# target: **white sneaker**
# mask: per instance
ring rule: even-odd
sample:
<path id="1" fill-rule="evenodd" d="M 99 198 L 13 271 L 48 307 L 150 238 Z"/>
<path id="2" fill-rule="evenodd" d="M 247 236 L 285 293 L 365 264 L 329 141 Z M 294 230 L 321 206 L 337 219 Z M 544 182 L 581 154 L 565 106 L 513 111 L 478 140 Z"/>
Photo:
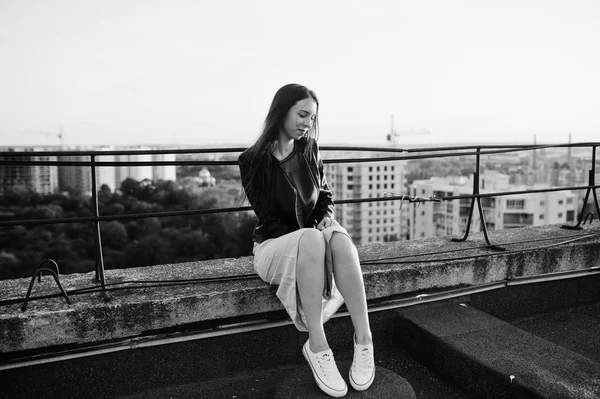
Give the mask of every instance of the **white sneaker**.
<path id="1" fill-rule="evenodd" d="M 344 397 L 347 393 L 347 385 L 341 376 L 337 368 L 331 349 L 315 353 L 312 352 L 309 346 L 309 341 L 307 340 L 303 347 L 302 353 L 310 366 L 315 380 L 320 389 L 324 392 L 333 397 Z"/>
<path id="2" fill-rule="evenodd" d="M 354 336 L 354 353 L 353 362 L 350 369 L 349 376 L 350 385 L 356 390 L 361 391 L 368 389 L 374 381 L 375 372 L 374 353 L 374 349 L 372 344 L 368 345 L 361 345 L 356 343 L 356 340 Z"/>

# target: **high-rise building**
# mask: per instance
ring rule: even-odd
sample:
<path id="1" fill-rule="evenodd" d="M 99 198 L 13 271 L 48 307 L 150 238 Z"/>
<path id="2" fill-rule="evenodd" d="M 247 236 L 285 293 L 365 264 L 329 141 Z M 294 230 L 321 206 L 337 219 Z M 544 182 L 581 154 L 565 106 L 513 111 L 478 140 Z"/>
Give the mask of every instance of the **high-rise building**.
<path id="1" fill-rule="evenodd" d="M 116 184 L 120 184 L 124 179 L 130 178 L 139 181 L 146 179 L 153 180 L 153 166 L 149 165 L 136 166 L 130 165 L 116 167 Z M 129 162 L 147 162 L 152 161 L 152 154 L 129 154 L 127 155 L 116 155 L 116 161 Z M 135 148 L 139 150 L 149 150 L 149 148 Z"/>
<path id="2" fill-rule="evenodd" d="M 367 198 L 382 198 L 385 192 L 404 194 L 405 172 L 405 161 L 384 161 L 372 163 L 333 163 L 325 165 L 324 170 L 335 200 Z M 341 225 L 347 229 L 355 244 L 360 245 L 377 242 L 402 240 L 406 235 L 405 217 L 401 214 L 399 201 L 388 200 L 374 201 L 336 205 L 335 217 Z M 349 157 L 350 153 L 335 153 L 336 157 Z M 371 156 L 374 154 L 362 154 L 362 156 Z"/>
<path id="3" fill-rule="evenodd" d="M 176 181 L 176 165 L 154 165 L 153 168 L 153 178 L 156 180 L 167 180 Z M 168 162 L 175 161 L 175 154 L 153 154 L 152 159 L 154 161 L 164 161 L 162 162 L 170 161 Z"/>
<path id="4" fill-rule="evenodd" d="M 15 186 L 21 186 L 41 194 L 52 194 L 57 192 L 59 187 L 58 176 L 58 169 L 56 165 L 0 165 L 0 181 L 2 188 L 0 191 L 0 195 L 4 196 L 8 190 Z M 28 156 L 15 154 L 15 156 L 5 156 L 1 158 L 5 160 L 25 162 L 30 161 L 57 161 L 57 156 L 38 155 Z M 7 151 L 24 152 L 32 152 L 43 151 L 43 148 L 8 148 Z"/>
<path id="5" fill-rule="evenodd" d="M 91 171 L 89 166 L 71 165 L 62 165 L 58 167 L 59 179 L 59 186 L 61 191 L 65 192 L 69 192 L 90 194 L 92 191 L 92 186 Z M 75 155 L 73 156 L 59 156 L 57 160 L 67 162 L 90 162 L 90 156 Z"/>

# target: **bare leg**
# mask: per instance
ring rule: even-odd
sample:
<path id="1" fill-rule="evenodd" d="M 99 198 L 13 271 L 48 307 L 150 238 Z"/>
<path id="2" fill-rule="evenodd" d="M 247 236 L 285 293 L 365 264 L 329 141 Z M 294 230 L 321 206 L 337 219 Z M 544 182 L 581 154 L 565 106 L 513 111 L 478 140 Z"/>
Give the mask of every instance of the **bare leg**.
<path id="1" fill-rule="evenodd" d="M 343 234 L 334 232 L 330 242 L 333 260 L 333 269 L 335 281 L 344 299 L 350 315 L 355 330 L 356 342 L 363 345 L 372 344 L 372 336 L 369 324 L 367 305 L 364 284 L 357 251 L 350 238 Z"/>
<path id="2" fill-rule="evenodd" d="M 309 340 L 309 344 L 310 348 L 314 353 L 329 349 L 323 327 L 322 306 L 322 299 L 325 280 L 325 241 L 321 231 L 314 229 L 308 229 L 302 236 L 299 242 L 296 276 L 297 280 L 298 291 L 308 326 Z"/>

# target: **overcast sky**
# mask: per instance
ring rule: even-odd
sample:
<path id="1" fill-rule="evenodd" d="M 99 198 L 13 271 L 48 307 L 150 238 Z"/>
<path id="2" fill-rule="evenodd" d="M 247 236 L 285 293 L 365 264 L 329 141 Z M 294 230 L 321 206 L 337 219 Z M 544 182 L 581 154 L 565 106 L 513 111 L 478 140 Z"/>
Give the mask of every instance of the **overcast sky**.
<path id="1" fill-rule="evenodd" d="M 146 0 L 0 0 L 0 145 L 29 144 L 59 144 L 55 135 L 62 126 L 65 144 L 165 144 L 210 145 L 254 142 L 276 89 L 291 81 L 309 86 L 320 96 L 321 142 L 383 145 L 393 114 L 396 129 L 428 129 L 432 134 L 407 136 L 407 142 L 532 142 L 535 133 L 538 143 L 567 142 L 570 131 L 574 142 L 600 141 L 600 0 L 473 0 L 305 1 L 191 0 L 150 1 Z"/>

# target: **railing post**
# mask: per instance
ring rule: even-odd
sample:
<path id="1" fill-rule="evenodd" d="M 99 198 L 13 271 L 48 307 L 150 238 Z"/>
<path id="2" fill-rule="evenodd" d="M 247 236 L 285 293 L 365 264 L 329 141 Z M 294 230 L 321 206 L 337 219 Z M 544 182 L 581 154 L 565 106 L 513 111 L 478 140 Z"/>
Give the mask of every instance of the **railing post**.
<path id="1" fill-rule="evenodd" d="M 479 182 L 480 176 L 480 155 L 481 147 L 477 147 L 476 160 L 476 171 L 474 172 L 473 193 L 473 197 L 471 203 L 467 225 L 464 237 L 462 239 L 458 238 L 452 238 L 451 241 L 458 242 L 466 241 L 469 234 L 475 203 L 477 203 L 477 205 L 480 217 L 481 225 L 485 240 L 489 248 L 495 250 L 504 251 L 505 248 L 494 245 L 490 242 L 483 212 L 480 195 L 480 186 Z"/>
<path id="2" fill-rule="evenodd" d="M 592 156 L 592 165 L 590 183 L 591 187 L 596 185 L 595 177 L 596 171 L 596 147 L 597 149 L 596 145 L 592 146 L 593 151 Z M 598 200 L 596 191 L 596 187 L 595 187 L 591 190 L 593 190 L 593 195 L 595 203 L 595 206 L 597 214 L 597 218 L 600 218 L 600 205 Z"/>
<path id="3" fill-rule="evenodd" d="M 596 147 L 594 144 L 592 147 L 592 166 L 588 173 L 588 185 L 580 213 L 579 214 L 577 225 L 573 226 L 563 225 L 562 228 L 572 230 L 581 229 L 582 222 L 587 219 L 584 213 L 589 198 L 590 192 L 592 193 L 597 214 L 600 219 L 600 207 L 596 192 L 595 181 L 595 177 L 596 169 L 595 165 L 596 161 Z M 592 216 L 591 220 L 593 220 L 593 212 Z"/>
<path id="4" fill-rule="evenodd" d="M 96 220 L 93 222 L 94 226 L 94 237 L 95 253 L 96 273 L 95 277 L 97 282 L 100 282 L 103 292 L 105 295 L 105 299 L 109 299 L 106 290 L 106 283 L 104 271 L 103 255 L 102 250 L 100 228 L 100 222 Z M 95 155 L 91 155 L 91 166 L 92 188 L 92 198 L 94 211 L 94 215 L 98 218 L 99 214 L 98 195 L 97 189 L 96 174 Z"/>

